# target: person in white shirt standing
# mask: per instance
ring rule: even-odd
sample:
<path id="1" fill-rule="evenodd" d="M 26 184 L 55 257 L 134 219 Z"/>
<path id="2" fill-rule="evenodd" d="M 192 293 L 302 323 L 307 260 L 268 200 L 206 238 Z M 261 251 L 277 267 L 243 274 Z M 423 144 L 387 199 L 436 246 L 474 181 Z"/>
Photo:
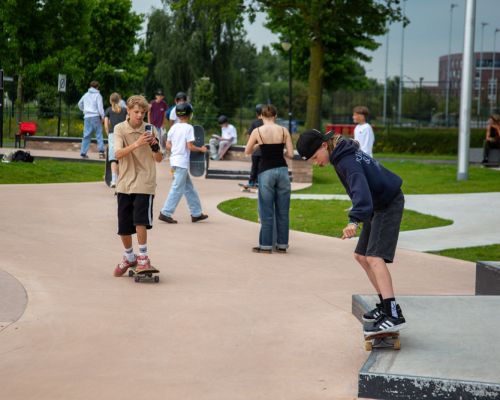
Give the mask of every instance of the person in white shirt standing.
<path id="1" fill-rule="evenodd" d="M 375 139 L 373 130 L 370 124 L 366 122 L 369 115 L 369 111 L 367 107 L 363 106 L 358 106 L 353 108 L 353 121 L 357 124 L 354 131 L 354 138 L 360 145 L 360 150 L 373 157 L 373 146 Z"/>
<path id="2" fill-rule="evenodd" d="M 102 124 L 105 116 L 102 97 L 98 89 L 100 84 L 96 81 L 92 81 L 88 90 L 79 101 L 78 104 L 79 109 L 84 113 L 84 129 L 80 154 L 82 158 L 88 158 L 87 153 L 90 145 L 92 132 L 95 131 L 98 144 L 99 158 L 105 158 Z"/>
<path id="3" fill-rule="evenodd" d="M 231 124 L 229 124 L 228 119 L 225 115 L 221 115 L 218 119 L 218 122 L 221 127 L 221 136 L 213 135 L 209 142 L 210 150 L 210 155 L 211 159 L 216 160 L 222 160 L 225 154 L 229 149 L 233 145 L 237 143 L 237 132 L 235 127 Z"/>
<path id="4" fill-rule="evenodd" d="M 208 218 L 207 214 L 203 214 L 200 199 L 190 177 L 189 173 L 190 151 L 206 153 L 206 146 L 198 147 L 194 145 L 195 138 L 193 125 L 189 124 L 189 120 L 192 113 L 192 106 L 188 103 L 179 103 L 176 107 L 176 114 L 180 121 L 172 126 L 168 132 L 167 136 L 166 149 L 171 152 L 170 159 L 170 164 L 173 174 L 173 182 L 170 191 L 158 218 L 162 221 L 172 224 L 178 223 L 173 217 L 176 208 L 182 196 L 185 196 L 191 213 L 191 222 L 197 222 Z"/>

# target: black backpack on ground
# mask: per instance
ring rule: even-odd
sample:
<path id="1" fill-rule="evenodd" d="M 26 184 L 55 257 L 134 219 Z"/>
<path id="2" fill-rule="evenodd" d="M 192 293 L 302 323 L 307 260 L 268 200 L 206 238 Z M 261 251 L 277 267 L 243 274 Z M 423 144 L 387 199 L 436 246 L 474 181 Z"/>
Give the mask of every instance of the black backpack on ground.
<path id="1" fill-rule="evenodd" d="M 32 163 L 34 160 L 34 158 L 29 152 L 21 150 L 19 150 L 15 152 L 12 157 L 12 161 L 15 162 L 19 161 L 22 162 L 28 162 Z"/>

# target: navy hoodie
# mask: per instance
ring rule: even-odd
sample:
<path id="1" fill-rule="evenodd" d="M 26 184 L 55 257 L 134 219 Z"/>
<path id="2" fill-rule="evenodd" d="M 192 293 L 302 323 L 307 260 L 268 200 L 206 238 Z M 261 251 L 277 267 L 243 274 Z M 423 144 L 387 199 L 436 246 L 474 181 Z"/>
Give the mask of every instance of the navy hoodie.
<path id="1" fill-rule="evenodd" d="M 354 140 L 341 140 L 333 151 L 330 157 L 330 161 L 333 165 L 335 170 L 352 201 L 352 208 L 349 214 L 349 220 L 355 222 L 362 222 L 370 220 L 374 210 L 378 210 L 386 208 L 401 190 L 402 180 L 399 176 L 384 168 L 381 164 L 359 149 L 359 145 Z"/>

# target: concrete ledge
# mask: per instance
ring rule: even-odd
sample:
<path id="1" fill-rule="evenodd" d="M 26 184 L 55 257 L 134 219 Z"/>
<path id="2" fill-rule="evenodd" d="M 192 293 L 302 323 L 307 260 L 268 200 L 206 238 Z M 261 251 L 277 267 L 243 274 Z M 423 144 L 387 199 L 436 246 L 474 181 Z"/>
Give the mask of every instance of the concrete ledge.
<path id="1" fill-rule="evenodd" d="M 483 159 L 483 148 L 470 148 L 469 153 L 469 159 L 470 163 L 474 163 L 479 164 Z M 489 153 L 489 161 L 488 165 L 500 165 L 500 150 L 498 149 L 491 149 Z"/>
<path id="2" fill-rule="evenodd" d="M 492 296 L 402 296 L 398 298 L 408 323 L 408 328 L 401 333 L 401 350 L 385 349 L 375 349 L 370 353 L 366 362 L 359 372 L 358 397 L 379 398 L 390 400 L 429 399 L 496 400 L 500 399 L 500 364 L 498 360 L 500 352 L 500 343 L 498 339 L 500 320 L 494 317 L 500 307 L 500 297 Z M 378 300 L 376 296 L 353 295 L 352 304 L 353 313 L 358 318 Z M 362 333 L 360 329 L 360 346 L 362 342 Z"/>
<path id="3" fill-rule="evenodd" d="M 0 331 L 6 328 L 6 327 L 20 318 L 24 312 L 26 308 L 28 300 L 27 294 L 21 283 L 7 272 L 0 270 Z"/>
<path id="4" fill-rule="evenodd" d="M 313 168 L 311 164 L 302 159 L 297 155 L 292 159 L 286 159 L 289 168 L 292 172 L 293 176 L 293 181 L 297 183 L 312 183 Z M 237 145 L 235 146 L 231 146 L 230 148 L 224 157 L 224 160 L 235 160 L 242 161 L 251 162 L 251 157 L 245 155 L 244 150 L 246 146 Z"/>
<path id="5" fill-rule="evenodd" d="M 80 151 L 82 138 L 80 137 L 70 137 L 38 136 L 26 136 L 25 141 L 26 145 L 25 146 L 26 149 L 46 150 L 67 151 Z M 91 138 L 91 144 L 89 150 L 91 152 L 98 152 L 97 145 L 97 141 L 95 138 Z M 107 144 L 107 140 L 108 139 L 104 138 L 104 144 Z"/>
<path id="6" fill-rule="evenodd" d="M 475 295 L 500 295 L 500 262 L 486 261 L 480 261 L 476 263 L 476 278 Z"/>

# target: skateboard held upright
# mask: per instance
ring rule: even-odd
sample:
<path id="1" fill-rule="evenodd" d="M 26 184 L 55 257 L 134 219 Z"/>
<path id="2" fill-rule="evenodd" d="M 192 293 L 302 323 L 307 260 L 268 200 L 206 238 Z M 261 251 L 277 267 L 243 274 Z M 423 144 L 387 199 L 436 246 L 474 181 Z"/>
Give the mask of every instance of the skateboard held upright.
<path id="1" fill-rule="evenodd" d="M 111 167 L 111 163 L 109 160 L 109 146 L 110 145 L 106 146 L 105 155 L 105 167 L 104 180 L 107 186 L 109 187 L 111 186 L 112 174 Z"/>
<path id="2" fill-rule="evenodd" d="M 190 164 L 189 171 L 191 175 L 197 177 L 201 176 L 205 173 L 206 153 L 196 152 L 191 151 L 190 156 Z M 198 147 L 203 147 L 205 138 L 204 137 L 204 128 L 198 125 L 194 125 L 194 134 L 195 138 L 194 145 Z"/>

